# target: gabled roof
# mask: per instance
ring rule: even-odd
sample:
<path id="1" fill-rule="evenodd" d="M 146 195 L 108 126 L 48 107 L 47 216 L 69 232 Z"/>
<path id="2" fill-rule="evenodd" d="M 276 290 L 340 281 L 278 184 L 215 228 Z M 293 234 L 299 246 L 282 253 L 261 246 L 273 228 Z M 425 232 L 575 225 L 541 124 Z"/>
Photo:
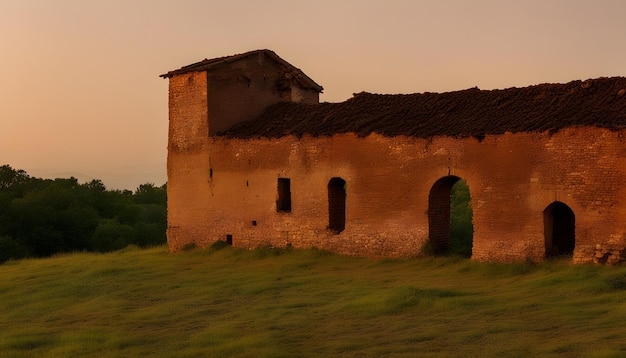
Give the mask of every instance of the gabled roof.
<path id="1" fill-rule="evenodd" d="M 262 50 L 257 50 L 235 55 L 211 59 L 206 59 L 180 68 L 158 76 L 164 78 L 170 78 L 177 75 L 193 72 L 209 71 L 226 66 L 232 63 L 248 57 L 255 56 L 261 54 L 278 64 L 282 68 L 285 73 L 290 75 L 302 89 L 312 89 L 318 92 L 323 92 L 323 87 L 316 83 L 303 72 L 278 56 L 271 50 L 264 49 Z"/>
<path id="2" fill-rule="evenodd" d="M 220 135 L 241 138 L 267 137 L 272 138 L 294 135 L 330 136 L 337 133 L 353 133 L 364 136 L 374 132 L 386 136 L 402 135 L 426 138 L 434 136 L 477 137 L 508 132 L 532 132 L 553 131 L 572 126 L 595 126 L 614 129 L 626 128 L 626 77 L 612 77 L 570 82 L 565 84 L 542 84 L 528 87 L 497 90 L 481 90 L 477 88 L 445 93 L 430 93 L 395 95 L 360 93 L 342 103 L 307 104 L 284 102 L 268 108 L 260 117 L 236 125 Z"/>

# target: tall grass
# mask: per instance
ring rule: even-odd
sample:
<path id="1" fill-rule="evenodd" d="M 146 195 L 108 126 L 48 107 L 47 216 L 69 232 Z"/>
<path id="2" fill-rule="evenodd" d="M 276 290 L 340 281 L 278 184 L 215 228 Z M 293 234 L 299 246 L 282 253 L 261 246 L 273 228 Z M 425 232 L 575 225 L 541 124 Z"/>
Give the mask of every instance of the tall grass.
<path id="1" fill-rule="evenodd" d="M 216 246 L 171 254 L 163 247 L 144 250 L 131 248 L 110 254 L 74 254 L 35 260 L 10 261 L 0 266 L 0 355 L 12 357 L 135 356 L 220 357 L 417 356 L 521 356 L 608 357 L 626 355 L 626 267 L 571 266 L 561 260 L 538 265 L 524 263 L 509 265 L 483 264 L 457 258 L 438 257 L 415 260 L 373 260 L 339 256 L 316 250 L 264 250 L 250 251 Z"/>

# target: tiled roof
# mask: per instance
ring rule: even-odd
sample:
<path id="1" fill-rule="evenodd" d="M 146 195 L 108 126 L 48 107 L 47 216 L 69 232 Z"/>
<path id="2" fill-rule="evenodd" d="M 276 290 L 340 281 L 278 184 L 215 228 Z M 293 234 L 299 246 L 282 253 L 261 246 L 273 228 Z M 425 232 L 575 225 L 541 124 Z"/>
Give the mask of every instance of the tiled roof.
<path id="1" fill-rule="evenodd" d="M 595 126 L 615 129 L 626 128 L 626 77 L 611 77 L 569 82 L 565 84 L 543 84 L 520 88 L 511 88 L 499 90 L 480 90 L 476 88 L 446 93 L 429 93 L 398 95 L 385 95 L 361 93 L 342 103 L 305 104 L 288 102 L 280 103 L 268 108 L 260 117 L 236 125 L 220 135 L 241 138 L 265 137 L 274 138 L 289 135 L 301 136 L 306 134 L 316 136 L 328 136 L 338 133 L 352 132 L 362 136 L 375 132 L 387 136 L 405 135 L 425 138 L 434 136 L 481 137 L 490 134 L 501 134 L 505 132 L 531 132 L 554 131 L 571 126 Z"/>
<path id="2" fill-rule="evenodd" d="M 281 58 L 272 51 L 264 49 L 266 50 L 257 50 L 235 55 L 211 59 L 205 59 L 203 60 L 160 75 L 163 78 L 170 78 L 174 76 L 191 72 L 209 71 L 232 63 L 247 57 L 254 56 L 261 54 L 274 61 L 299 84 L 300 87 L 306 89 L 312 89 L 318 92 L 323 92 L 323 87 L 316 83 L 302 71 Z"/>

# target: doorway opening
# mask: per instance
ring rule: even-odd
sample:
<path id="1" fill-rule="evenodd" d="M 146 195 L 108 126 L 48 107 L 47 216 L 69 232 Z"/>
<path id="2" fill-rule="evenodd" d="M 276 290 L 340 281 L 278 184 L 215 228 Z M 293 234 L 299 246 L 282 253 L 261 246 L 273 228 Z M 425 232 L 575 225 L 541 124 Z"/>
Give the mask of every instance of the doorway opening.
<path id="1" fill-rule="evenodd" d="M 575 247 L 575 216 L 573 211 L 565 204 L 559 201 L 555 201 L 546 207 L 543 213 L 544 221 L 545 254 L 547 258 L 569 256 L 573 255 Z"/>
<path id="2" fill-rule="evenodd" d="M 456 255 L 468 258 L 472 256 L 473 238 L 473 232 L 471 200 L 469 189 L 465 181 L 455 176 L 447 176 L 438 180 L 431 189 L 429 196 L 428 220 L 429 224 L 429 238 L 428 247 L 429 251 L 436 255 Z"/>
<path id="3" fill-rule="evenodd" d="M 328 208 L 329 220 L 328 229 L 337 234 L 341 233 L 345 229 L 346 199 L 346 182 L 343 178 L 335 177 L 328 182 Z"/>

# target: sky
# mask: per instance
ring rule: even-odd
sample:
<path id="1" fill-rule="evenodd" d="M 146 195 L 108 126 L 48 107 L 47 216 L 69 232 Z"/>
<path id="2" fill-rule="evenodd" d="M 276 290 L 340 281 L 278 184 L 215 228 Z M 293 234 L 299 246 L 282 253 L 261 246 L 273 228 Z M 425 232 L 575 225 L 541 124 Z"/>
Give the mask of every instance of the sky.
<path id="1" fill-rule="evenodd" d="M 0 164 L 27 171 L 31 176 L 49 178 L 74 176 L 81 182 L 100 178 L 109 189 L 135 189 L 143 183 L 166 183 L 168 81 L 157 76 L 203 59 L 231 55 L 258 49 L 271 49 L 325 88 L 320 101 L 341 103 L 357 92 L 388 93 L 446 92 L 469 88 L 498 89 L 610 76 L 626 76 L 626 0 L 613 0 L 297 0 L 0 0 Z"/>

